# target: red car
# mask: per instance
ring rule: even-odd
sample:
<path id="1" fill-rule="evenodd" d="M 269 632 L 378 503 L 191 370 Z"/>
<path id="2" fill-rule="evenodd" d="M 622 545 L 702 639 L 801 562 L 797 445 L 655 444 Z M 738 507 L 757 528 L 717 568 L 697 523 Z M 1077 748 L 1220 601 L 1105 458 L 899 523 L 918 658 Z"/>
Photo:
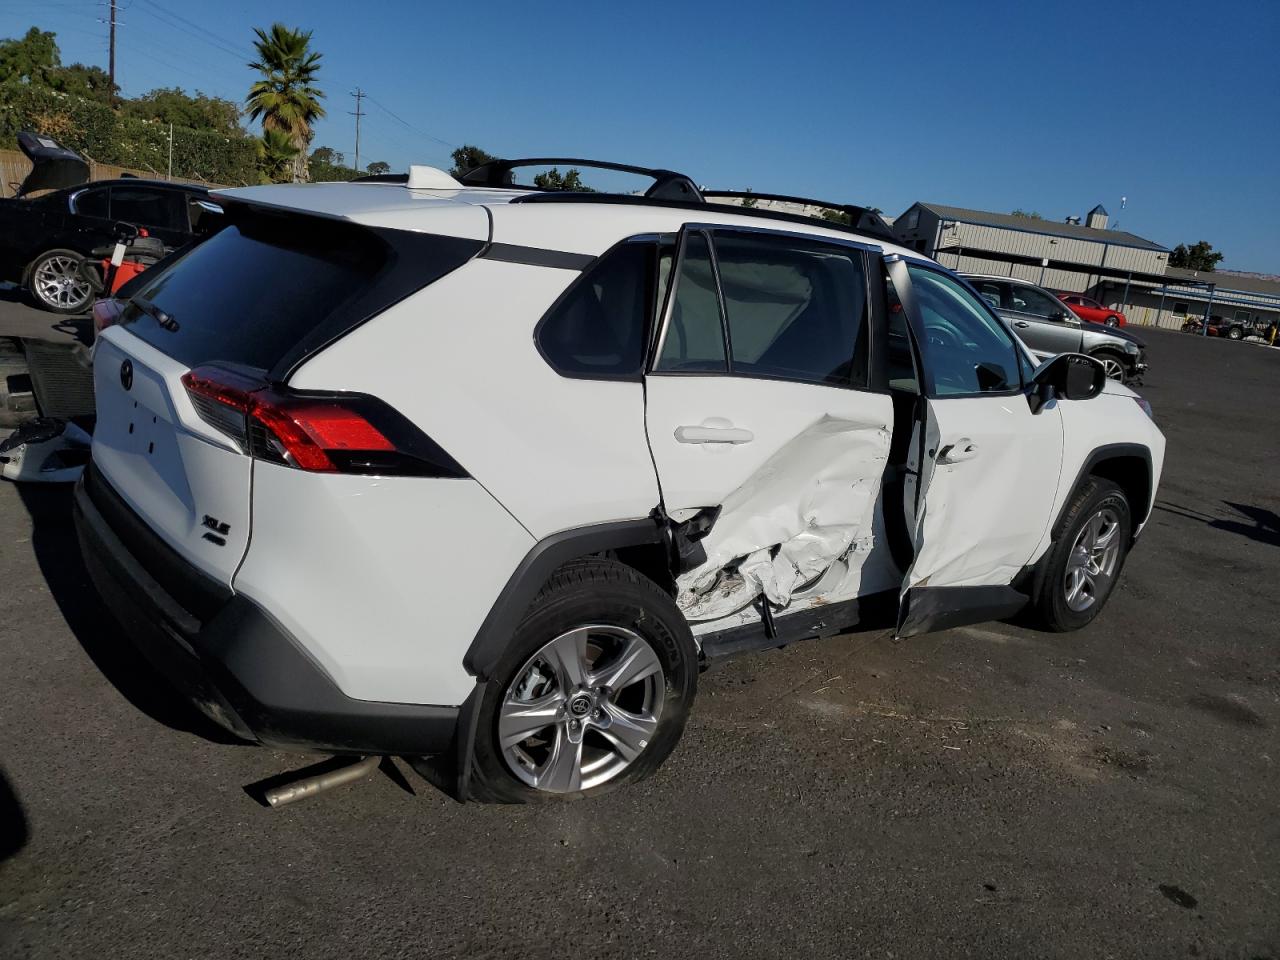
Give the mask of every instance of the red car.
<path id="1" fill-rule="evenodd" d="M 1057 295 L 1070 309 L 1074 313 L 1083 320 L 1113 327 L 1123 327 L 1127 324 L 1124 314 L 1118 311 L 1107 308 L 1093 299 L 1074 293 L 1062 292 Z"/>

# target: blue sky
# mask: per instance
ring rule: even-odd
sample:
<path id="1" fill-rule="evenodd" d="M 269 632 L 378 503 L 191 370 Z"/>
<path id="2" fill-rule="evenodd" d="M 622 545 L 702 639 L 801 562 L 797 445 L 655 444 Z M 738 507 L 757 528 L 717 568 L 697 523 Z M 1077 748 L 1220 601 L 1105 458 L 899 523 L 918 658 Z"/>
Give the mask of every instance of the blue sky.
<path id="1" fill-rule="evenodd" d="M 251 28 L 277 20 L 314 30 L 329 111 L 314 142 L 352 153 L 354 86 L 368 91 L 361 160 L 385 160 L 400 170 L 411 161 L 448 165 L 450 147 L 468 141 L 501 155 L 582 155 L 676 168 L 709 185 L 801 194 L 877 206 L 895 215 L 917 199 L 1005 212 L 1021 207 L 1057 220 L 1103 203 L 1122 228 L 1168 245 L 1206 239 L 1227 254 L 1226 268 L 1280 272 L 1280 2 L 920 2 L 791 2 L 506 3 L 336 2 L 332 0 L 121 0 L 117 71 L 126 95 L 174 85 L 240 100 L 248 87 Z M 65 62 L 107 63 L 103 4 L 99 0 L 0 0 L 0 36 L 16 36 L 33 24 L 57 31 Z"/>

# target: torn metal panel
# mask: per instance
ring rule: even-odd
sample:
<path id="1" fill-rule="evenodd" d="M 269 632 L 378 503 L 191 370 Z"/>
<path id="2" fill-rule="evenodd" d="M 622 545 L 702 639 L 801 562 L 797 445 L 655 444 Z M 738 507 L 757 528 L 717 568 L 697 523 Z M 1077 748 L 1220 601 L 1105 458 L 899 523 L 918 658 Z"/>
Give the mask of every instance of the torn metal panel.
<path id="1" fill-rule="evenodd" d="M 750 478 L 724 500 L 714 526 L 701 541 L 707 559 L 677 578 L 677 602 L 687 618 L 696 622 L 718 619 L 736 613 L 762 594 L 777 608 L 787 608 L 795 592 L 816 583 L 837 561 L 850 557 L 849 567 L 858 567 L 873 545 L 873 521 L 892 433 L 889 423 L 823 416 L 782 446 Z"/>

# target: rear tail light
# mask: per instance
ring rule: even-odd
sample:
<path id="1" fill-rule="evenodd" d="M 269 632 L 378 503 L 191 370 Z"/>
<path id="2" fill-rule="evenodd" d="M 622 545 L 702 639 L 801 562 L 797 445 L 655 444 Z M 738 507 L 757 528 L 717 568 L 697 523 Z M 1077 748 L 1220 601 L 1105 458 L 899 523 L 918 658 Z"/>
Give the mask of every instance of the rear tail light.
<path id="1" fill-rule="evenodd" d="M 302 393 L 274 387 L 259 379 L 225 367 L 210 364 L 187 372 L 181 379 L 200 419 L 229 437 L 254 458 L 310 472 L 449 477 L 467 477 L 462 467 L 407 419 L 379 399 L 363 394 L 337 393 Z"/>

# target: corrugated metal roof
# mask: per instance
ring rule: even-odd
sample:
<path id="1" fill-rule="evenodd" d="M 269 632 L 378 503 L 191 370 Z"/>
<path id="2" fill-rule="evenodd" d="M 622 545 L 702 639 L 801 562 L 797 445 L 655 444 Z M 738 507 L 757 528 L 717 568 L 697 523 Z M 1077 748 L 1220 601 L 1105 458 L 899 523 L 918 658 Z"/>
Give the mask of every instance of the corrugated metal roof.
<path id="1" fill-rule="evenodd" d="M 1258 277 L 1252 277 L 1214 271 L 1194 271 L 1181 268 L 1170 267 L 1166 269 L 1165 276 L 1169 285 L 1175 285 L 1178 280 L 1194 280 L 1202 282 L 1212 282 L 1220 290 L 1228 290 L 1275 295 L 1280 295 L 1280 281 Z"/>
<path id="2" fill-rule="evenodd" d="M 1045 235 L 1086 240 L 1113 245 L 1133 247 L 1167 253 L 1168 248 L 1133 234 L 1121 231 L 1092 228 L 1083 225 L 1069 224 L 924 202 L 919 202 L 919 206 L 929 210 L 941 217 L 968 223 L 1015 230 Z"/>

